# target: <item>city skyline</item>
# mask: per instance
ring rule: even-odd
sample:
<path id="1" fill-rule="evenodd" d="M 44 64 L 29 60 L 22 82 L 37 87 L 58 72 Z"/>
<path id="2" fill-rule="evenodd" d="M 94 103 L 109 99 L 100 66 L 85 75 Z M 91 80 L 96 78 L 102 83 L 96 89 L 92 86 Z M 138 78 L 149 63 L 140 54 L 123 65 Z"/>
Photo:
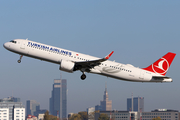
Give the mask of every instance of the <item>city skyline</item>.
<path id="1" fill-rule="evenodd" d="M 155 0 L 147 1 L 140 0 L 136 1 L 123 1 L 119 0 L 109 1 L 72 1 L 68 1 L 9 1 L 0 1 L 1 26 L 0 31 L 0 50 L 1 60 L 0 76 L 1 82 L 0 93 L 2 98 L 9 96 L 18 96 L 25 105 L 27 100 L 35 100 L 41 103 L 41 109 L 49 109 L 49 99 L 51 95 L 53 78 L 61 79 L 60 75 L 67 80 L 68 87 L 67 102 L 67 113 L 82 111 L 89 107 L 99 104 L 99 101 L 102 100 L 102 94 L 104 91 L 104 84 L 107 80 L 109 98 L 112 100 L 112 109 L 121 110 L 126 110 L 126 98 L 130 98 L 133 91 L 134 96 L 142 96 L 146 99 L 145 104 L 145 111 L 149 111 L 158 108 L 162 108 L 180 110 L 180 97 L 178 91 L 180 91 L 179 85 L 180 83 L 178 71 L 180 58 L 179 40 L 180 24 L 180 18 L 179 14 L 180 8 L 180 1 L 168 1 L 164 0 L 156 1 Z M 123 81 L 87 73 L 87 78 L 83 82 L 80 78 L 81 72 L 70 73 L 66 73 L 59 70 L 60 65 L 57 65 L 27 57 L 23 57 L 21 64 L 16 63 L 20 56 L 4 49 L 3 44 L 17 38 L 28 39 L 42 43 L 95 56 L 101 58 L 111 51 L 115 51 L 109 60 L 126 64 L 130 64 L 140 68 L 145 68 L 168 52 L 173 52 L 177 54 L 169 70 L 166 75 L 173 79 L 173 83 L 135 83 Z"/>
<path id="2" fill-rule="evenodd" d="M 40 103 L 38 103 L 34 100 L 27 100 L 26 108 L 22 106 L 25 106 L 20 101 L 19 102 L 20 98 L 12 97 L 8 97 L 6 98 L 0 99 L 0 105 L 3 106 L 1 109 L 7 111 L 7 116 L 8 114 L 9 116 L 9 109 L 8 112 L 7 110 L 3 108 L 4 106 L 3 104 L 6 104 L 6 106 L 11 106 L 13 105 L 8 105 L 9 103 L 12 104 L 12 102 L 15 106 L 14 105 L 13 109 L 19 111 L 19 104 L 21 109 L 22 107 L 22 111 L 24 111 L 24 113 L 21 114 L 24 114 L 25 112 L 26 111 L 26 116 L 31 115 L 38 116 L 39 114 L 43 114 L 47 111 L 45 110 L 40 110 Z M 134 109 L 133 111 L 131 110 L 132 98 L 127 98 L 127 110 L 123 110 L 123 112 L 139 112 L 148 113 L 156 111 L 159 112 L 173 111 L 178 112 L 178 110 L 168 109 L 154 109 L 150 111 L 144 111 L 144 97 L 133 97 L 132 95 L 133 99 Z M 66 85 L 62 83 L 62 80 L 56 80 L 58 79 L 54 80 L 53 88 L 55 88 L 55 90 L 58 86 L 59 88 L 60 82 L 62 85 Z M 85 110 L 81 111 L 78 112 L 81 112 L 86 111 L 90 113 L 95 111 L 95 107 L 90 107 Z M 119 110 L 99 110 L 103 113 L 107 113 L 109 115 L 111 111 L 116 113 L 116 111 L 119 112 Z M 107 99 L 107 86 L 105 89 L 104 95 L 104 99 L 108 100 Z M 31 108 L 30 112 L 30 114 L 27 114 L 28 113 L 28 108 Z M 67 83 L 65 82 L 67 80 L 63 79 L 64 81 L 63 83 Z M 35 113 L 37 115 L 32 114 L 31 113 Z M 53 116 L 57 116 L 57 114 L 55 113 L 56 115 Z M 52 107 L 48 108 L 51 109 L 51 108 Z M 50 100 L 52 99 L 51 97 Z M 67 115 L 69 114 L 68 112 Z M 128 109 L 129 107 L 129 111 Z M 35 110 L 36 108 L 36 112 Z M 50 111 L 49 109 L 48 111 Z M 72 114 L 71 112 L 70 114 Z M 53 91 L 52 92 L 53 94 Z"/>

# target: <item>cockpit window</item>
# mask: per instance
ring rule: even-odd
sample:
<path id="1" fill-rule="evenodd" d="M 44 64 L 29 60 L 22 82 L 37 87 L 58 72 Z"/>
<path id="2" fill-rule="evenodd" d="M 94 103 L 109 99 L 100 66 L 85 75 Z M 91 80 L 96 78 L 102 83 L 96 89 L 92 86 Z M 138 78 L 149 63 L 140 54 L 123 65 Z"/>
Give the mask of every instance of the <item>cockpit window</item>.
<path id="1" fill-rule="evenodd" d="M 16 41 L 12 40 L 9 42 L 16 43 Z"/>

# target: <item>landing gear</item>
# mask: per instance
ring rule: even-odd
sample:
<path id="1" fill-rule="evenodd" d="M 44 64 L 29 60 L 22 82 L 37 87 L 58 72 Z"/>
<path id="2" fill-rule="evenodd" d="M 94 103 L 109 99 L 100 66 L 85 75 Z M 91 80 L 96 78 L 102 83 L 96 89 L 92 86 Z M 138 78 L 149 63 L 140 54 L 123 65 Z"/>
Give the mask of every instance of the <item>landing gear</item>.
<path id="1" fill-rule="evenodd" d="M 19 60 L 16 62 L 21 63 L 21 58 L 22 60 L 23 55 L 21 55 Z"/>
<path id="2" fill-rule="evenodd" d="M 18 63 L 21 63 L 21 60 L 18 60 Z"/>
<path id="3" fill-rule="evenodd" d="M 87 76 L 83 73 L 81 76 L 81 78 L 83 81 L 86 77 Z"/>

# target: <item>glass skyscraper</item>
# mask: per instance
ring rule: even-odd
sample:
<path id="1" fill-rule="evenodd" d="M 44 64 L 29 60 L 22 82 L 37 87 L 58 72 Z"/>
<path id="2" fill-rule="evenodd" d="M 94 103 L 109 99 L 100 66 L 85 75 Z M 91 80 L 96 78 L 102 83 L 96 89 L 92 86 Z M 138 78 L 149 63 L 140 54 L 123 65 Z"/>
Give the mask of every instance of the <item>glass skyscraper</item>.
<path id="1" fill-rule="evenodd" d="M 26 115 L 34 115 L 34 111 L 35 112 L 40 109 L 40 104 L 34 100 L 27 100 L 26 103 Z"/>
<path id="2" fill-rule="evenodd" d="M 144 97 L 134 97 L 133 100 L 133 111 L 142 112 L 144 111 Z M 127 111 L 132 111 L 132 98 L 127 98 Z"/>
<path id="3" fill-rule="evenodd" d="M 66 118 L 67 114 L 67 83 L 66 79 L 61 79 L 63 80 L 54 80 L 53 88 L 50 100 L 50 107 L 49 105 L 50 113 L 51 115 L 58 116 L 60 118 Z"/>

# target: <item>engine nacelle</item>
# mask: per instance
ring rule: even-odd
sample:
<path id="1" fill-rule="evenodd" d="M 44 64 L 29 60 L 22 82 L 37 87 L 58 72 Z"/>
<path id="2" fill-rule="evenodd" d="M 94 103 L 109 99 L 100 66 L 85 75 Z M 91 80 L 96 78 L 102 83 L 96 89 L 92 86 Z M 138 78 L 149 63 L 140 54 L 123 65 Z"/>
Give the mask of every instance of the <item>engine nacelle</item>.
<path id="1" fill-rule="evenodd" d="M 74 63 L 70 61 L 62 60 L 60 66 L 60 68 L 59 69 L 63 71 L 72 73 L 74 69 L 75 63 Z"/>

